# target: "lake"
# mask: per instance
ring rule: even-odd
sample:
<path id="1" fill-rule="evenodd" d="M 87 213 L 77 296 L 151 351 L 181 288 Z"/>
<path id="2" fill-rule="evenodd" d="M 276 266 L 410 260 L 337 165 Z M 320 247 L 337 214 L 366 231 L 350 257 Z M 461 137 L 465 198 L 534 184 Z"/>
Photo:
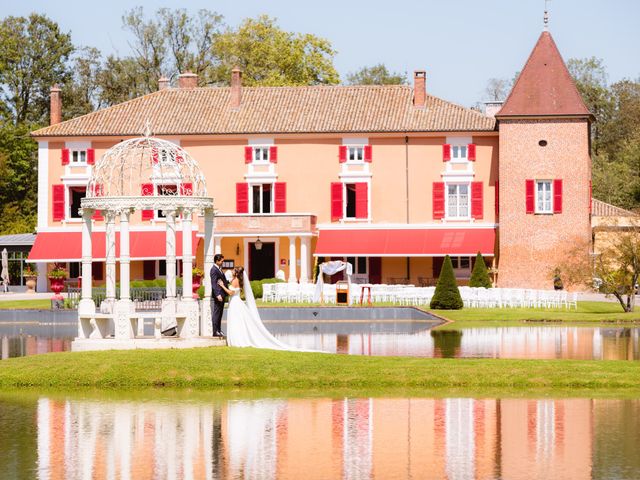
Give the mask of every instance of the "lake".
<path id="1" fill-rule="evenodd" d="M 314 479 L 402 479 L 406 478 L 459 479 L 633 479 L 640 473 L 640 399 L 540 398 L 227 398 L 214 394 L 182 392 L 143 394 L 132 398 L 114 397 L 106 392 L 96 396 L 48 396 L 0 395 L 0 468 L 4 478 L 73 479 L 111 478 L 124 479 L 239 479 L 243 478 Z"/>
<path id="2" fill-rule="evenodd" d="M 283 341 L 293 346 L 341 354 L 391 356 L 408 356 L 438 358 L 484 358 L 632 360 L 640 360 L 640 327 L 537 326 L 472 328 L 457 330 L 432 329 L 433 323 L 410 320 L 399 320 L 360 322 L 345 321 L 320 321 L 316 322 L 274 321 L 265 322 L 270 331 Z M 76 324 L 13 324 L 0 324 L 0 358 L 6 358 L 55 351 L 68 351 L 77 330 Z"/>

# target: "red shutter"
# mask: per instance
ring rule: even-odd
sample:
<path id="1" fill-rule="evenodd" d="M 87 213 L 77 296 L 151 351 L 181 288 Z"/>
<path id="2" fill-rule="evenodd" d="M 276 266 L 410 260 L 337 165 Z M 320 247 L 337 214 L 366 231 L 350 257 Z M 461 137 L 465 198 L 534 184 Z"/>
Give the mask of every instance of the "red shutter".
<path id="1" fill-rule="evenodd" d="M 364 161 L 370 163 L 372 162 L 372 146 L 370 145 L 365 145 L 364 148 Z"/>
<path id="2" fill-rule="evenodd" d="M 99 197 L 103 195 L 103 191 L 102 184 L 93 184 L 93 189 L 92 196 L 97 197 Z M 103 217 L 100 210 L 95 210 L 94 214 L 92 218 L 96 220 L 103 220 Z"/>
<path id="3" fill-rule="evenodd" d="M 472 218 L 477 219 L 483 219 L 483 183 L 479 181 L 475 181 L 471 183 L 471 214 Z"/>
<path id="4" fill-rule="evenodd" d="M 363 219 L 368 219 L 368 184 L 365 182 L 355 183 L 356 205 L 356 218 Z"/>
<path id="5" fill-rule="evenodd" d="M 63 184 L 52 185 L 52 205 L 53 221 L 61 221 L 65 219 L 65 188 Z"/>
<path id="6" fill-rule="evenodd" d="M 495 185 L 495 212 L 496 220 L 499 214 L 499 181 L 496 180 Z"/>
<path id="7" fill-rule="evenodd" d="M 251 163 L 253 159 L 253 147 L 249 146 L 245 146 L 245 153 L 244 158 L 245 160 L 245 164 Z"/>
<path id="8" fill-rule="evenodd" d="M 175 155 L 175 159 L 176 163 L 181 163 L 184 161 L 184 157 L 181 151 L 176 151 Z"/>
<path id="9" fill-rule="evenodd" d="M 192 196 L 193 194 L 193 188 L 192 183 L 182 183 L 180 186 L 180 195 L 187 196 Z"/>
<path id="10" fill-rule="evenodd" d="M 156 147 L 153 147 L 152 150 L 152 162 L 153 164 L 157 164 L 158 162 L 158 151 Z"/>
<path id="11" fill-rule="evenodd" d="M 535 184 L 534 180 L 528 179 L 526 181 L 526 214 L 533 214 L 535 210 Z"/>
<path id="12" fill-rule="evenodd" d="M 444 218 L 445 214 L 445 195 L 444 182 L 433 182 L 433 218 L 435 220 Z"/>
<path id="13" fill-rule="evenodd" d="M 141 184 L 141 192 L 142 196 L 154 196 L 154 187 L 152 183 Z M 142 220 L 152 220 L 154 217 L 154 210 L 142 210 Z M 154 149 L 155 160 L 157 162 L 157 151 Z"/>
<path id="14" fill-rule="evenodd" d="M 476 161 L 476 145 L 474 144 L 468 144 L 468 160 L 471 161 Z"/>
<path id="15" fill-rule="evenodd" d="M 555 179 L 553 183 L 553 189 L 554 203 L 553 207 L 554 213 L 559 214 L 557 213 L 562 213 L 562 204 L 563 188 L 563 184 L 561 179 Z"/>
<path id="16" fill-rule="evenodd" d="M 88 150 L 87 148 L 87 164 L 90 165 L 94 165 L 95 163 L 95 151 L 93 148 L 89 148 Z"/>
<path id="17" fill-rule="evenodd" d="M 347 146 L 343 145 L 339 146 L 339 162 L 342 163 L 346 162 L 347 158 Z"/>
<path id="18" fill-rule="evenodd" d="M 69 154 L 69 149 L 65 148 L 63 148 L 61 154 L 61 164 L 64 165 L 68 165 L 69 163 L 69 158 L 70 152 Z"/>
<path id="19" fill-rule="evenodd" d="M 277 163 L 278 159 L 278 153 L 277 146 L 270 146 L 269 151 L 269 159 L 270 163 Z"/>
<path id="20" fill-rule="evenodd" d="M 452 160 L 451 159 L 451 145 L 449 144 L 443 144 L 443 160 L 444 162 Z"/>
<path id="21" fill-rule="evenodd" d="M 286 182 L 274 182 L 274 207 L 275 213 L 286 213 Z"/>
<path id="22" fill-rule="evenodd" d="M 343 216 L 343 184 L 340 182 L 331 182 L 331 220 L 334 221 L 340 220 Z"/>
<path id="23" fill-rule="evenodd" d="M 248 213 L 249 208 L 248 191 L 248 183 L 236 183 L 236 213 Z"/>

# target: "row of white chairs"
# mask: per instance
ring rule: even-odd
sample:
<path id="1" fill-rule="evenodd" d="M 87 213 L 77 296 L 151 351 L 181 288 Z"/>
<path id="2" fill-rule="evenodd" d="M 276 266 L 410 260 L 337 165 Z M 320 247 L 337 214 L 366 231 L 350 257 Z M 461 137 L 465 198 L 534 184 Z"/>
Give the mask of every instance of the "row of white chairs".
<path id="1" fill-rule="evenodd" d="M 573 292 L 546 290 L 503 288 L 482 288 L 462 286 L 459 289 L 465 307 L 472 308 L 577 308 L 578 294 Z M 375 284 L 370 287 L 371 302 L 376 303 L 391 303 L 399 305 L 428 306 L 435 292 L 435 287 L 417 287 L 413 285 L 397 285 Z M 263 301 L 269 303 L 308 303 L 313 302 L 316 288 L 316 284 L 278 283 L 263 285 Z M 363 295 L 361 284 L 351 284 L 350 291 L 351 303 L 358 303 L 362 297 L 366 303 L 370 292 L 366 288 Z M 336 284 L 324 284 L 322 293 L 323 301 L 330 304 L 336 304 Z"/>

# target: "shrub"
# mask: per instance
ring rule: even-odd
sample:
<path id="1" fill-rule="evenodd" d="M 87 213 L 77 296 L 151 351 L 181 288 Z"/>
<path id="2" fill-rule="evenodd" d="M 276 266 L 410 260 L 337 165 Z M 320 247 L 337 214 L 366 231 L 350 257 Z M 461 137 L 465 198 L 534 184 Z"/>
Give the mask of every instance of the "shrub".
<path id="1" fill-rule="evenodd" d="M 447 255 L 445 258 L 432 300 L 431 299 L 430 308 L 435 309 L 454 310 L 463 308 L 463 303 L 456 281 L 450 257 Z"/>
<path id="2" fill-rule="evenodd" d="M 253 294 L 256 299 L 261 298 L 262 298 L 263 292 L 263 284 L 261 280 L 251 280 L 250 283 Z"/>
<path id="3" fill-rule="evenodd" d="M 204 284 L 203 284 L 198 288 L 197 293 L 200 299 L 204 299 L 204 295 L 205 289 Z"/>
<path id="4" fill-rule="evenodd" d="M 482 255 L 481 255 L 479 251 L 476 257 L 475 264 L 471 276 L 469 286 L 472 287 L 477 287 L 492 288 L 492 284 Z"/>

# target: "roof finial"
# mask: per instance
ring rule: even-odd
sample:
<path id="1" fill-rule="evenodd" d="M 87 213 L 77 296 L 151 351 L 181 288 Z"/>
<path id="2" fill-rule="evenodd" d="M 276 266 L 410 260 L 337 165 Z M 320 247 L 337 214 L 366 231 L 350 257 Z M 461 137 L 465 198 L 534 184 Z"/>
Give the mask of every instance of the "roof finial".
<path id="1" fill-rule="evenodd" d="M 548 31 L 549 18 L 548 11 L 548 3 L 551 1 L 549 0 L 544 0 L 545 2 L 545 7 L 543 20 L 544 24 L 544 30 L 547 31 Z"/>
<path id="2" fill-rule="evenodd" d="M 147 138 L 152 136 L 152 134 L 150 122 L 151 121 L 147 120 L 145 126 L 143 134 Z"/>

